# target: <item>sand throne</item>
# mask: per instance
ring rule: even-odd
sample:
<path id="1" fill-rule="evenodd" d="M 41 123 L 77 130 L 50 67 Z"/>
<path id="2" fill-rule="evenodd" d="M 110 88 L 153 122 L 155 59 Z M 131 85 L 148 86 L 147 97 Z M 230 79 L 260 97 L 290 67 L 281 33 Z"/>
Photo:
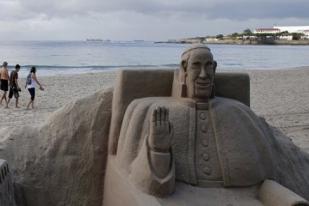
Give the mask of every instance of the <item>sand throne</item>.
<path id="1" fill-rule="evenodd" d="M 178 96 L 177 89 L 179 86 L 179 82 L 174 77 L 178 75 L 174 70 L 123 70 L 119 72 L 114 91 L 112 107 L 112 117 L 110 131 L 109 154 L 116 154 L 117 143 L 124 114 L 128 106 L 134 99 L 148 97 L 159 97 Z M 215 92 L 216 96 L 229 98 L 237 100 L 249 106 L 250 106 L 250 80 L 248 75 L 243 73 L 217 73 L 215 79 Z"/>
<path id="2" fill-rule="evenodd" d="M 176 192 L 169 197 L 162 199 L 144 193 L 138 190 L 122 172 L 119 168 L 115 159 L 117 151 L 118 140 L 124 115 L 129 104 L 135 99 L 147 97 L 161 97 L 180 96 L 177 92 L 179 87 L 179 83 L 176 79 L 177 73 L 173 70 L 124 70 L 119 73 L 114 90 L 112 108 L 112 116 L 109 137 L 109 155 L 106 170 L 103 205 L 139 205 L 205 205 L 205 199 L 207 199 L 207 205 L 269 205 L 277 205 L 269 194 L 274 190 L 282 190 L 281 195 L 290 197 L 286 205 L 297 205 L 297 203 L 302 203 L 302 199 L 274 182 L 265 180 L 264 184 L 247 188 L 235 188 L 231 189 L 221 188 L 209 188 L 209 189 L 194 187 L 180 182 L 176 182 Z M 248 74 L 234 73 L 217 73 L 215 80 L 215 92 L 217 96 L 229 98 L 237 100 L 250 107 L 250 80 Z M 260 193 L 263 197 L 256 198 Z"/>

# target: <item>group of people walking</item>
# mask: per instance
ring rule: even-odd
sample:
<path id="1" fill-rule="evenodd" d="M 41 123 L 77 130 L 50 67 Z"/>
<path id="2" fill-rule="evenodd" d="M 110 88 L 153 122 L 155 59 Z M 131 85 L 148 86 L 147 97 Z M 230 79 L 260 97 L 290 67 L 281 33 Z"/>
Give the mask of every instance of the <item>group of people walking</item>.
<path id="1" fill-rule="evenodd" d="M 9 104 L 13 96 L 14 96 L 16 100 L 15 105 L 16 108 L 19 108 L 19 93 L 21 90 L 21 88 L 18 82 L 18 73 L 20 70 L 20 65 L 16 63 L 15 69 L 9 74 L 8 68 L 8 64 L 7 62 L 3 62 L 2 68 L 0 70 L 0 88 L 3 92 L 3 93 L 0 100 L 0 105 L 2 104 L 3 100 L 4 100 L 6 104 L 5 108 L 9 108 Z M 43 86 L 41 84 L 38 80 L 36 76 L 36 67 L 32 66 L 26 80 L 25 89 L 29 89 L 28 90 L 30 94 L 30 100 L 28 104 L 27 105 L 27 109 L 34 108 L 35 90 L 36 84 L 38 84 L 40 90 L 44 90 Z M 8 97 L 7 96 L 7 92 L 9 92 Z"/>

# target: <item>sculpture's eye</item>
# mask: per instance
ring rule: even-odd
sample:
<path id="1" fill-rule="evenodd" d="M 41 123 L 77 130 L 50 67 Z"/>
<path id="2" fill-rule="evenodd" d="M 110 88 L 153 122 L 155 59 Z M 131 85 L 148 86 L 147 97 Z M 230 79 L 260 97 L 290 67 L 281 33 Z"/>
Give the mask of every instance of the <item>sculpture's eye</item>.
<path id="1" fill-rule="evenodd" d="M 194 62 L 191 64 L 195 67 L 198 67 L 202 64 L 199 62 Z"/>
<path id="2" fill-rule="evenodd" d="M 212 63 L 214 62 L 210 61 L 206 63 L 207 68 L 208 66 L 212 66 L 214 64 Z"/>

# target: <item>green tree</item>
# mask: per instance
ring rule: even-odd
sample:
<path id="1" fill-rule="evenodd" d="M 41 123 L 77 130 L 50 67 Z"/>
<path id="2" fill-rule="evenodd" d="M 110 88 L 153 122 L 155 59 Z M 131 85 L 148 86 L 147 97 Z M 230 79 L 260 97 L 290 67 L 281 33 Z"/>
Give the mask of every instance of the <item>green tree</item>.
<path id="1" fill-rule="evenodd" d="M 233 34 L 232 32 L 231 37 L 238 37 L 240 35 L 236 32 L 234 33 Z"/>
<path id="2" fill-rule="evenodd" d="M 301 38 L 304 34 L 300 33 L 292 33 L 292 39 L 295 40 L 300 40 Z"/>
<path id="3" fill-rule="evenodd" d="M 224 36 L 223 34 L 220 34 L 216 35 L 216 38 L 222 40 Z"/>
<path id="4" fill-rule="evenodd" d="M 278 35 L 282 36 L 286 36 L 290 34 L 288 31 L 282 31 L 284 32 L 280 32 Z"/>
<path id="5" fill-rule="evenodd" d="M 252 35 L 252 31 L 248 28 L 243 31 L 243 35 L 248 35 L 248 36 Z"/>

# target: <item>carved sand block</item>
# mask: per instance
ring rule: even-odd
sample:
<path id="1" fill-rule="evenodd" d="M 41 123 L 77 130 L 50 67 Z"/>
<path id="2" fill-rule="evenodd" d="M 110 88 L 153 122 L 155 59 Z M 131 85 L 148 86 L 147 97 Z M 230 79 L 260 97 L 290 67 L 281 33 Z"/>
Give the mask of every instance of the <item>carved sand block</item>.
<path id="1" fill-rule="evenodd" d="M 15 206 L 14 191 L 13 184 L 12 180 L 11 175 L 8 164 L 5 160 L 0 159 L 0 205 L 6 206 Z"/>
<path id="2" fill-rule="evenodd" d="M 214 60 L 209 48 L 202 45 L 196 45 L 184 52 L 181 58 L 180 69 L 173 71 L 155 70 L 121 71 L 118 77 L 117 84 L 114 90 L 112 116 L 109 139 L 109 155 L 106 171 L 104 191 L 104 205 L 138 205 L 302 205 L 309 205 L 305 198 L 309 198 L 309 157 L 280 133 L 276 133 L 264 120 L 256 116 L 250 109 L 250 84 L 248 75 L 244 74 L 224 73 L 215 73 L 217 64 Z"/>

